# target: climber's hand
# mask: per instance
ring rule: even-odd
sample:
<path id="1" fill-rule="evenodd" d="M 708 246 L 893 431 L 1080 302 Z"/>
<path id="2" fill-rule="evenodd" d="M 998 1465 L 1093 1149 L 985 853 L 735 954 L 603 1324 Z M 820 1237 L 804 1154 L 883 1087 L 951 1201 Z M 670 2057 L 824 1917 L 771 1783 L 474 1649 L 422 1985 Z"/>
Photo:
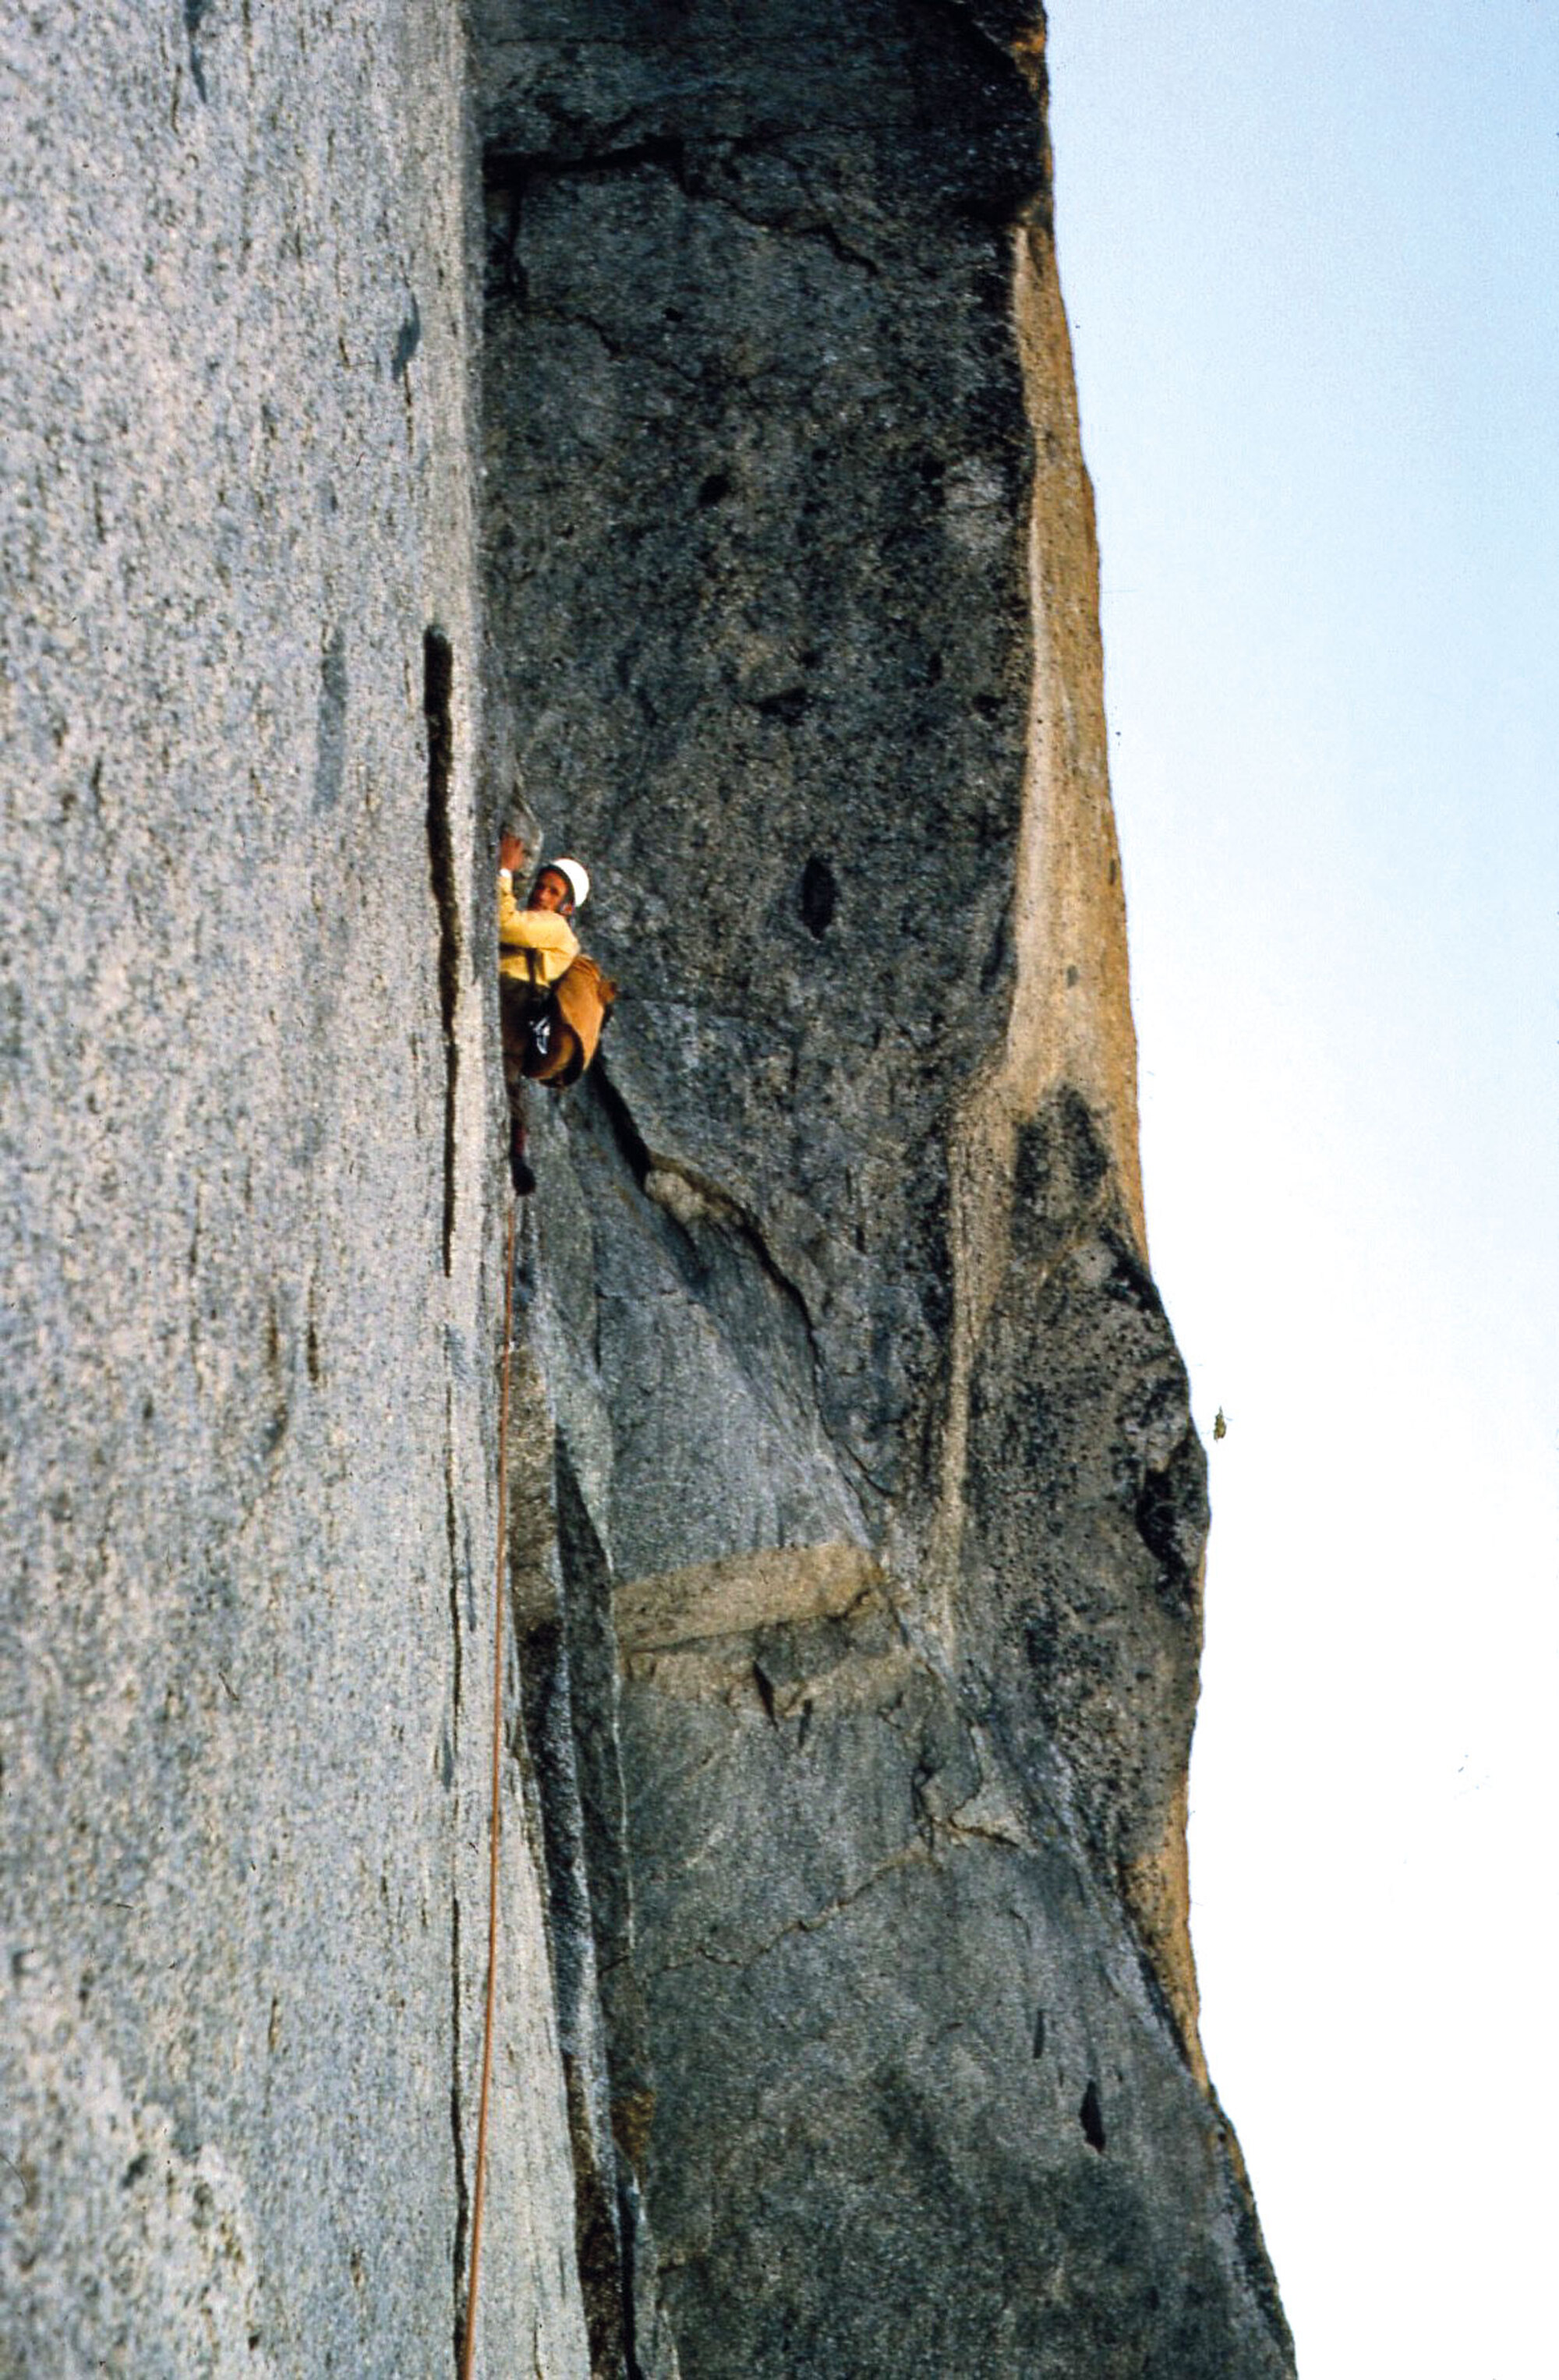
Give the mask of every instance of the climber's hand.
<path id="1" fill-rule="evenodd" d="M 511 832 L 506 832 L 502 835 L 499 850 L 499 867 L 515 875 L 524 869 L 526 859 L 526 849 L 520 839 Z"/>

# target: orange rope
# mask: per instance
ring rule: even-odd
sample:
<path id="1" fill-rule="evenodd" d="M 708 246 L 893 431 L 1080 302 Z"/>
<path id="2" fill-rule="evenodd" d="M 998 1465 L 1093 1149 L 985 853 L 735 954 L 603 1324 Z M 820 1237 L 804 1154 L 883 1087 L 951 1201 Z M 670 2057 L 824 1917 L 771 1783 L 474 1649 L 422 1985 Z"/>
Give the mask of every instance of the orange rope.
<path id="1" fill-rule="evenodd" d="M 510 1198 L 506 1239 L 503 1346 L 498 1457 L 497 1533 L 489 1927 L 485 2018 L 472 2221 L 470 2268 L 461 2372 L 463 2380 L 471 2380 L 474 2365 L 477 2309 L 485 2193 L 485 2166 L 495 2017 L 500 1865 L 501 1789 L 504 1670 L 503 1653 L 507 1540 L 507 1448 L 510 1400 L 515 1216 L 515 1201 Z"/>

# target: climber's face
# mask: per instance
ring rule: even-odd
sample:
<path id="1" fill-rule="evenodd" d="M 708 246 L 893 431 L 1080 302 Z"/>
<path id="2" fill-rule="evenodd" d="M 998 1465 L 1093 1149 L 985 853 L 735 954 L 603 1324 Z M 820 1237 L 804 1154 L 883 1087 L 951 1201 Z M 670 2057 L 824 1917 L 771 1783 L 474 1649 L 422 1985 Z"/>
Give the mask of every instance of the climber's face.
<path id="1" fill-rule="evenodd" d="M 531 909 L 554 913 L 567 917 L 573 910 L 573 895 L 567 880 L 560 872 L 550 868 L 543 868 L 538 878 L 527 905 Z"/>

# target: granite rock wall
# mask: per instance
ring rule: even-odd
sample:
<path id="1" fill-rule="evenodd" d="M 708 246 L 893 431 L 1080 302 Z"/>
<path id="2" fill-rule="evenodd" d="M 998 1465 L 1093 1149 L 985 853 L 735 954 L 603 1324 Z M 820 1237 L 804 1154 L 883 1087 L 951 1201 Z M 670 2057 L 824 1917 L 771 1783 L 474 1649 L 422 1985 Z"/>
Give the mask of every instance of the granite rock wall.
<path id="1" fill-rule="evenodd" d="M 496 1196 L 487 857 L 473 843 L 477 727 L 466 64 L 455 13 L 425 0 L 273 7 L 62 4 L 6 14 L 0 38 L 4 479 L 0 499 L 5 1310 L 0 1620 L 0 2371 L 38 2380 L 103 2373 L 417 2375 L 453 2369 L 479 2047 L 494 1517 Z M 503 2025 L 483 2299 L 492 2372 L 586 2368 L 573 2250 L 573 2182 L 539 1882 L 515 1767 L 506 1851 Z"/>

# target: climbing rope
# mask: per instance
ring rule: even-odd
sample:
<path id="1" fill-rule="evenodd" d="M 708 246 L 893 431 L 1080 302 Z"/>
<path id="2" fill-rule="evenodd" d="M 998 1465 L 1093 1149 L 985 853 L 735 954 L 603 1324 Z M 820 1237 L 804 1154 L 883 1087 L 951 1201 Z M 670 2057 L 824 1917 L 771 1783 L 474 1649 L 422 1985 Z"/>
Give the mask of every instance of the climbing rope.
<path id="1" fill-rule="evenodd" d="M 504 1613 L 507 1558 L 507 1451 L 510 1397 L 516 1204 L 509 1200 L 506 1240 L 503 1337 L 498 1461 L 494 1674 L 489 1845 L 489 1900 L 485 2016 L 471 2236 L 470 2265 L 461 2371 L 462 2380 L 470 2380 L 474 2370 L 477 2297 L 485 2194 L 486 2153 L 495 2021 L 500 1863 L 501 1791 L 504 1670 Z"/>

